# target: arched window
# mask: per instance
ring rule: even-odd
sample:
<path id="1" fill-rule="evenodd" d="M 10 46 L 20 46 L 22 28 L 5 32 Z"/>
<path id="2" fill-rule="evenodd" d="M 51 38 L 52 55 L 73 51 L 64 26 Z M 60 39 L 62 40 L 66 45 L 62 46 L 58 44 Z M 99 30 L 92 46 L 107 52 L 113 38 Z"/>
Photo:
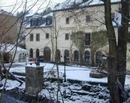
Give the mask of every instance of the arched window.
<path id="1" fill-rule="evenodd" d="M 89 51 L 85 51 L 85 62 L 89 63 L 90 61 L 90 52 Z"/>
<path id="2" fill-rule="evenodd" d="M 33 58 L 33 49 L 31 47 L 30 52 L 30 58 Z"/>
<path id="3" fill-rule="evenodd" d="M 69 62 L 69 50 L 65 50 L 64 53 L 64 62 Z"/>
<path id="4" fill-rule="evenodd" d="M 74 51 L 74 61 L 79 61 L 79 52 L 78 51 Z"/>
<path id="5" fill-rule="evenodd" d="M 40 57 L 39 56 L 39 49 L 36 49 L 36 58 Z"/>
<path id="6" fill-rule="evenodd" d="M 96 63 L 98 64 L 102 63 L 102 53 L 103 52 L 99 51 L 97 52 L 96 53 Z"/>

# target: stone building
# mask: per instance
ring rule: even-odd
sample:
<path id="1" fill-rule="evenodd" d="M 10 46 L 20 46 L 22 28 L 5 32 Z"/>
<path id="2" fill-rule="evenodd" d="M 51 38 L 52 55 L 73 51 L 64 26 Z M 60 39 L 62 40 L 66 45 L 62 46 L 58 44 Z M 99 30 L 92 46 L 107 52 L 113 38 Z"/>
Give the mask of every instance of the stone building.
<path id="1" fill-rule="evenodd" d="M 18 33 L 17 35 L 18 31 L 18 24 L 17 19 L 18 21 L 17 17 L 16 17 L 11 13 L 7 12 L 3 10 L 1 10 L 0 13 L 0 43 L 6 43 L 11 44 L 15 43 L 18 37 Z"/>
<path id="2" fill-rule="evenodd" d="M 79 51 L 77 47 L 73 44 L 71 39 L 70 38 L 71 33 L 74 31 L 82 31 L 84 32 L 85 48 L 83 58 L 84 56 L 84 64 L 92 63 L 91 62 L 91 47 L 90 49 L 91 41 L 91 33 L 95 31 L 106 30 L 106 28 L 104 24 L 105 23 L 104 18 L 104 5 L 102 4 L 96 4 L 92 5 L 83 6 L 77 5 L 80 7 L 73 7 L 73 6 L 66 8 L 62 8 L 54 10 L 53 13 L 52 17 L 53 23 L 50 25 L 43 25 L 45 26 L 38 25 L 34 27 L 34 26 L 27 28 L 26 27 L 27 33 L 25 34 L 28 34 L 26 40 L 26 45 L 27 49 L 30 53 L 30 57 L 32 58 L 36 58 L 40 55 L 44 56 L 45 61 L 54 61 L 56 48 L 56 43 L 57 45 L 57 56 L 58 62 L 65 62 L 65 58 L 63 57 L 66 57 L 67 62 L 75 63 L 79 63 L 80 60 L 79 55 Z M 118 11 L 120 8 L 120 4 L 117 2 L 113 3 L 112 4 L 112 16 L 117 17 L 118 17 L 119 14 Z M 108 53 L 104 51 L 105 52 L 100 51 L 100 49 L 97 49 L 97 51 L 95 51 L 95 63 L 97 62 L 96 60 L 98 59 L 102 60 L 102 54 L 106 55 L 104 54 Z M 117 35 L 117 31 L 115 23 L 113 21 L 113 26 L 115 26 L 115 31 Z M 39 42 L 37 39 L 39 34 L 40 36 Z M 46 22 L 47 24 L 47 19 Z"/>

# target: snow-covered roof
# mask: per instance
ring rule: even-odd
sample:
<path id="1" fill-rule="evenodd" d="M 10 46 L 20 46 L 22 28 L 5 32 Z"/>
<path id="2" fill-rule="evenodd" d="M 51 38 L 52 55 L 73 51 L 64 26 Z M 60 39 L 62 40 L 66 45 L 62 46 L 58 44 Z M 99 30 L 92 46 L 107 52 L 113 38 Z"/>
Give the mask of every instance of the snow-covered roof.
<path id="1" fill-rule="evenodd" d="M 32 18 L 39 18 L 40 17 L 45 18 L 49 16 L 53 16 L 53 12 L 51 12 L 45 15 L 36 14 L 32 13 L 25 15 L 25 18 L 29 17 Z"/>
<path id="2" fill-rule="evenodd" d="M 53 14 L 53 12 L 51 12 L 45 15 L 35 14 L 29 14 L 24 17 L 29 19 L 25 21 L 24 25 L 26 28 L 35 27 L 36 26 L 37 27 L 41 27 L 52 26 L 52 20 L 50 20 L 52 18 Z M 38 19 L 40 20 L 36 22 L 38 22 L 38 25 L 31 25 L 31 22 L 29 21 L 33 20 L 37 20 Z M 46 23 L 48 18 L 50 18 L 49 21 L 49 24 Z"/>
<path id="3" fill-rule="evenodd" d="M 53 10 L 58 10 L 63 9 L 72 8 L 75 4 L 77 8 L 78 5 L 79 7 L 91 5 L 103 4 L 104 3 L 100 0 L 67 0 L 54 6 Z M 111 0 L 112 3 L 116 2 L 120 2 L 122 0 Z"/>
<path id="4" fill-rule="evenodd" d="M 29 17 L 30 17 L 34 15 L 34 13 L 30 13 L 24 16 L 26 17 L 24 18 Z"/>
<path id="5" fill-rule="evenodd" d="M 0 12 L 0 14 L 4 14 L 12 16 L 14 15 L 10 12 L 4 11 L 6 10 L 1 9 Z"/>
<path id="6" fill-rule="evenodd" d="M 42 16 L 45 18 L 51 16 L 53 16 L 53 12 L 49 13 L 45 15 Z"/>
<path id="7" fill-rule="evenodd" d="M 16 50 L 16 46 L 12 44 L 0 44 L 0 52 L 14 52 Z M 22 52 L 26 52 L 27 50 L 20 47 L 17 47 L 17 52 L 22 51 Z"/>
<path id="8" fill-rule="evenodd" d="M 40 15 L 36 15 L 38 14 L 34 15 L 33 14 L 32 18 L 38 18 L 43 16 Z"/>

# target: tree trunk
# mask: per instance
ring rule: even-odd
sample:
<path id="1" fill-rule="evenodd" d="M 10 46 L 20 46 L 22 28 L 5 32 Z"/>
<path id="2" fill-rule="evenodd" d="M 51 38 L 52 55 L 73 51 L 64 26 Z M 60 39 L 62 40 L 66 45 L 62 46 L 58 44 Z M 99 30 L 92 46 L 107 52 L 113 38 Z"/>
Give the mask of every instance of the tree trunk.
<path id="1" fill-rule="evenodd" d="M 120 103 L 118 91 L 118 89 L 116 85 L 117 77 L 117 52 L 116 39 L 114 29 L 112 25 L 111 10 L 111 4 L 110 0 L 107 0 L 104 2 L 105 6 L 105 20 L 108 37 L 109 45 L 109 50 L 108 65 L 108 74 L 109 72 L 108 79 L 108 84 L 110 92 L 111 99 L 111 103 Z"/>
<path id="2" fill-rule="evenodd" d="M 80 59 L 80 65 L 83 65 L 85 60 L 84 59 L 84 48 L 80 48 L 79 51 L 79 53 L 80 57 L 79 55 Z"/>
<path id="3" fill-rule="evenodd" d="M 124 32 L 123 27 L 121 27 L 117 30 L 119 31 L 118 34 L 118 50 L 117 57 L 118 67 L 117 65 L 118 71 L 118 76 L 119 80 L 123 87 L 124 87 L 125 80 L 126 70 L 126 55 L 127 45 L 127 41 L 125 37 L 123 36 L 127 34 L 124 34 L 125 30 Z"/>
<path id="4" fill-rule="evenodd" d="M 94 58 L 95 60 L 94 56 L 95 56 L 94 50 L 91 49 L 91 66 L 95 66 Z"/>
<path id="5" fill-rule="evenodd" d="M 116 58 L 114 57 L 108 57 L 108 73 L 109 71 L 108 80 L 108 84 L 110 92 L 111 99 L 111 103 L 120 103 L 119 97 L 118 90 L 116 83 L 117 77 L 116 78 L 117 72 L 116 67 L 117 69 L 116 65 L 117 67 L 116 63 L 117 65 Z"/>
<path id="6" fill-rule="evenodd" d="M 128 4 L 129 0 L 124 0 L 126 1 L 121 0 L 122 10 L 122 22 L 121 20 L 122 25 L 119 27 L 118 36 L 118 45 L 117 45 L 115 36 L 114 27 L 112 26 L 111 11 L 111 4 L 110 0 L 105 0 L 104 5 L 105 3 L 105 21 L 108 35 L 109 43 L 109 49 L 108 66 L 108 70 L 109 74 L 108 78 L 108 82 L 111 98 L 111 103 L 123 103 L 124 100 L 126 100 L 127 96 L 125 93 L 124 88 L 125 79 L 126 69 L 126 55 L 127 43 L 128 25 L 128 17 L 129 11 L 128 13 L 129 8 Z"/>
<path id="7" fill-rule="evenodd" d="M 127 95 L 125 91 L 124 90 L 125 79 L 126 73 L 126 63 L 127 59 L 126 57 L 127 51 L 126 53 L 127 49 L 127 40 L 128 36 L 127 38 L 128 34 L 128 25 L 129 9 L 129 3 L 128 5 L 129 0 L 123 1 L 123 0 L 121 1 L 122 7 L 121 11 L 122 15 L 122 23 L 120 27 L 118 29 L 118 52 L 117 56 L 118 60 L 117 58 L 118 66 L 117 64 L 118 72 L 118 76 L 119 82 L 120 84 L 118 84 L 118 88 L 119 86 L 118 94 L 120 94 L 119 97 L 120 95 L 119 99 L 120 97 L 120 103 L 124 103 L 122 102 L 125 101 L 127 99 Z M 119 85 L 120 85 L 121 85 L 120 87 Z"/>

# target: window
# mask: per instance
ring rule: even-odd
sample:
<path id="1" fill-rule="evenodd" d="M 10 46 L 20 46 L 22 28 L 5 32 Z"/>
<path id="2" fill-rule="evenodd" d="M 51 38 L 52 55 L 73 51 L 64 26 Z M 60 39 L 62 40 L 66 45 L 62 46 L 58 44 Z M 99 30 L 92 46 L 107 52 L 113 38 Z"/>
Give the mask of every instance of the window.
<path id="1" fill-rule="evenodd" d="M 85 45 L 90 45 L 90 33 L 85 33 Z"/>
<path id="2" fill-rule="evenodd" d="M 69 50 L 65 50 L 64 53 L 64 61 L 65 63 L 69 62 Z"/>
<path id="3" fill-rule="evenodd" d="M 46 39 L 49 39 L 49 33 L 46 33 Z"/>
<path id="4" fill-rule="evenodd" d="M 46 25 L 49 25 L 50 23 L 49 19 L 46 20 Z"/>
<path id="5" fill-rule="evenodd" d="M 40 41 L 40 34 L 36 34 L 36 41 Z"/>
<path id="6" fill-rule="evenodd" d="M 89 63 L 90 61 L 90 52 L 89 51 L 85 51 L 85 62 Z"/>
<path id="7" fill-rule="evenodd" d="M 69 18 L 66 18 L 66 24 L 69 24 Z"/>
<path id="8" fill-rule="evenodd" d="M 39 22 L 38 18 L 34 18 L 30 20 L 31 26 L 38 26 L 38 22 Z"/>
<path id="9" fill-rule="evenodd" d="M 86 22 L 90 22 L 91 20 L 91 19 L 90 15 L 87 15 L 86 18 Z"/>
<path id="10" fill-rule="evenodd" d="M 79 61 L 79 52 L 78 51 L 74 51 L 74 61 Z"/>
<path id="11" fill-rule="evenodd" d="M 36 49 L 36 58 L 40 57 L 39 56 L 39 49 Z"/>
<path id="12" fill-rule="evenodd" d="M 65 35 L 65 40 L 69 40 L 69 34 L 67 32 Z"/>
<path id="13" fill-rule="evenodd" d="M 30 34 L 30 41 L 33 41 L 33 34 Z"/>
<path id="14" fill-rule="evenodd" d="M 48 25 L 52 24 L 52 17 L 47 17 L 46 20 L 46 25 Z"/>
<path id="15" fill-rule="evenodd" d="M 30 58 L 33 58 L 33 49 L 31 47 L 30 52 Z"/>

